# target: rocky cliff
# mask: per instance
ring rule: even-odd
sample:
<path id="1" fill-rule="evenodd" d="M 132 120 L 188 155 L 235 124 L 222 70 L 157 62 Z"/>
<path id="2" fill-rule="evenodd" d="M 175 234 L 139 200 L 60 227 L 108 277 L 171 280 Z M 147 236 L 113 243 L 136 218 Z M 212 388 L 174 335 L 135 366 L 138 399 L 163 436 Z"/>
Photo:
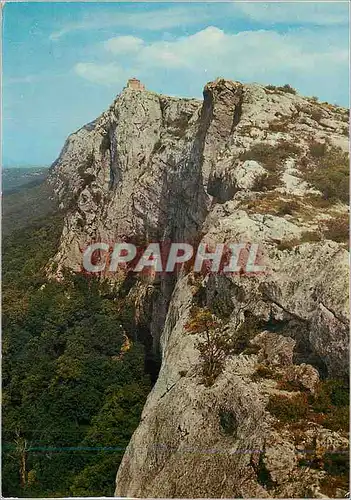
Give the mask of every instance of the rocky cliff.
<path id="1" fill-rule="evenodd" d="M 347 435 L 341 428 L 326 426 L 309 405 L 323 378 L 346 379 L 348 372 L 348 254 L 347 189 L 348 113 L 346 109 L 299 96 L 291 88 L 242 84 L 220 79 L 205 86 L 203 101 L 170 97 L 126 88 L 102 116 L 69 137 L 49 177 L 66 215 L 59 249 L 48 270 L 58 275 L 66 268 L 81 270 L 82 250 L 91 240 L 108 241 L 129 240 L 139 242 L 168 240 L 205 243 L 244 241 L 260 243 L 267 272 L 255 275 L 196 275 L 190 270 L 146 280 L 135 278 L 126 293 L 134 307 L 136 332 L 145 332 L 162 361 L 158 377 L 117 474 L 116 495 L 139 497 L 317 497 L 342 495 L 343 489 L 339 485 L 326 493 L 324 485 L 328 470 L 303 464 L 309 449 L 317 456 L 347 449 Z M 237 342 L 210 384 L 203 378 L 200 332 L 189 333 L 187 326 L 194 314 L 194 310 L 208 310 L 219 319 L 224 336 Z M 280 401 L 305 407 L 301 424 L 296 416 L 292 420 L 280 418 L 273 404 Z M 118 276 L 121 287 L 125 278 Z"/>

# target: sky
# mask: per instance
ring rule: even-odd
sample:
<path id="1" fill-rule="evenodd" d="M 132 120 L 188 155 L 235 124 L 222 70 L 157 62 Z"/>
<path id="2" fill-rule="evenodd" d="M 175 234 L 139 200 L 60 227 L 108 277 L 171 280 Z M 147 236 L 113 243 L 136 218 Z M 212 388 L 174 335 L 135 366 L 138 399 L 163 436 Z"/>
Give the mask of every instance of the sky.
<path id="1" fill-rule="evenodd" d="M 6 3 L 3 15 L 3 166 L 50 165 L 58 156 L 67 136 L 102 113 L 122 89 L 129 77 L 139 77 L 149 90 L 170 95 L 201 98 L 204 85 L 218 76 L 239 81 L 279 85 L 289 83 L 303 95 L 318 96 L 321 100 L 349 106 L 349 71 L 348 2 L 232 2 L 203 3 L 150 2 L 60 3 L 50 2 Z"/>

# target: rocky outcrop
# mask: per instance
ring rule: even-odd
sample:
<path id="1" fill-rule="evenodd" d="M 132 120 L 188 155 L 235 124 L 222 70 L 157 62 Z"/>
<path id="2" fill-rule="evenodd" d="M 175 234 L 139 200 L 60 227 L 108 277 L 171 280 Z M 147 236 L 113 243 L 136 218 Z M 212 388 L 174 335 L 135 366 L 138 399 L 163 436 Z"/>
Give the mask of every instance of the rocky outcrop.
<path id="1" fill-rule="evenodd" d="M 92 240 L 113 242 L 126 239 L 141 243 L 158 240 L 213 243 L 254 242 L 260 245 L 266 272 L 253 275 L 223 275 L 195 276 L 184 269 L 175 276 L 158 276 L 144 284 L 136 279 L 129 291 L 130 300 L 138 303 L 143 311 L 154 347 L 163 356 L 158 378 L 145 406 L 140 424 L 130 443 L 118 472 L 116 495 L 133 497 L 322 497 L 320 485 L 325 472 L 301 467 L 300 440 L 305 448 L 319 440 L 327 430 L 314 421 L 308 422 L 298 439 L 290 428 L 279 426 L 267 407 L 270 396 L 278 394 L 291 397 L 291 393 L 281 388 L 274 377 L 258 379 L 255 374 L 262 363 L 313 395 L 321 377 L 348 378 L 348 253 L 340 235 L 331 237 L 330 226 L 345 220 L 347 209 L 343 203 L 323 202 L 320 192 L 306 174 L 317 159 L 316 153 L 322 148 L 338 151 L 348 149 L 347 111 L 274 88 L 217 79 L 204 88 L 204 101 L 166 97 L 147 91 L 124 90 L 108 110 L 96 120 L 69 137 L 51 172 L 50 180 L 66 213 L 60 247 L 48 271 L 59 275 L 65 267 L 81 270 L 81 250 Z M 246 350 L 228 354 L 224 368 L 212 386 L 205 385 L 201 377 L 200 334 L 189 334 L 186 325 L 194 305 L 209 308 L 225 320 L 223 333 L 234 338 L 249 316 L 256 325 Z M 344 443 L 345 436 L 337 432 L 330 437 L 331 443 Z"/>
<path id="2" fill-rule="evenodd" d="M 188 277 L 184 277 L 177 285 L 173 295 L 162 338 L 163 360 L 159 378 L 148 399 L 139 425 L 126 452 L 117 476 L 117 495 L 139 497 L 225 497 L 229 498 L 316 497 L 322 496 L 319 485 L 325 474 L 309 467 L 301 468 L 300 460 L 306 458 L 306 451 L 314 449 L 315 444 L 327 430 L 306 419 L 300 428 L 276 428 L 275 418 L 266 409 L 270 396 L 279 394 L 290 396 L 273 378 L 257 378 L 254 373 L 262 363 L 283 373 L 289 374 L 289 379 L 298 381 L 312 393 L 319 381 L 318 371 L 309 364 L 293 364 L 295 340 L 286 335 L 293 332 L 293 326 L 282 334 L 263 332 L 254 337 L 251 344 L 259 347 L 257 354 L 229 356 L 223 371 L 211 387 L 206 387 L 201 380 L 199 352 L 196 348 L 197 337 L 186 332 L 185 327 L 194 298 Z M 339 449 L 347 449 L 347 439 L 338 433 L 333 433 L 332 443 L 323 449 L 331 450 L 340 440 L 344 443 Z M 234 330 L 235 317 L 229 320 L 229 328 Z M 236 298 L 232 296 L 234 309 Z"/>
<path id="3" fill-rule="evenodd" d="M 126 88 L 108 111 L 93 123 L 69 137 L 59 158 L 55 163 L 52 173 L 52 180 L 63 207 L 68 209 L 65 229 L 60 250 L 55 260 L 60 268 L 66 266 L 78 269 L 81 262 L 80 251 L 90 240 L 114 241 L 122 237 L 136 238 L 140 240 L 165 238 L 170 233 L 176 231 L 169 220 L 171 205 L 177 203 L 181 209 L 186 206 L 190 209 L 182 215 L 189 232 L 197 230 L 203 218 L 204 193 L 201 188 L 200 171 L 195 150 L 201 147 L 201 136 L 198 141 L 192 140 L 197 131 L 198 116 L 201 105 L 198 101 L 167 98 L 148 92 L 138 92 Z M 183 196 L 183 203 L 179 203 L 179 196 Z M 172 236 L 182 238 L 182 234 Z M 187 160 L 193 158 L 192 163 Z"/>

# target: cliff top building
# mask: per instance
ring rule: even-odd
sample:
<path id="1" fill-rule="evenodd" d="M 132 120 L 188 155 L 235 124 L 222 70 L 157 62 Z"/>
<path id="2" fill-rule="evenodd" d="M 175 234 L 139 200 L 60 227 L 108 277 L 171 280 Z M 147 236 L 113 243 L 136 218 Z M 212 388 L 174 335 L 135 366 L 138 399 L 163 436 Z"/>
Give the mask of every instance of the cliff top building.
<path id="1" fill-rule="evenodd" d="M 139 79 L 134 78 L 130 78 L 127 82 L 127 88 L 129 88 L 135 90 L 145 90 L 145 86 L 141 83 Z"/>

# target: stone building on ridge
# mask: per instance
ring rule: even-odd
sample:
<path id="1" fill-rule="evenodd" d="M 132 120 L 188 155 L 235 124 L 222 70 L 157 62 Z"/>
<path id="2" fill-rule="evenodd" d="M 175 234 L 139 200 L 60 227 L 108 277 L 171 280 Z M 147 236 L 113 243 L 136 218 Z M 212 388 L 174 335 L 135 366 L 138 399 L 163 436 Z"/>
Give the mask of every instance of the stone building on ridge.
<path id="1" fill-rule="evenodd" d="M 145 90 L 145 86 L 141 83 L 139 79 L 135 78 L 129 78 L 127 82 L 127 88 L 140 91 Z"/>

